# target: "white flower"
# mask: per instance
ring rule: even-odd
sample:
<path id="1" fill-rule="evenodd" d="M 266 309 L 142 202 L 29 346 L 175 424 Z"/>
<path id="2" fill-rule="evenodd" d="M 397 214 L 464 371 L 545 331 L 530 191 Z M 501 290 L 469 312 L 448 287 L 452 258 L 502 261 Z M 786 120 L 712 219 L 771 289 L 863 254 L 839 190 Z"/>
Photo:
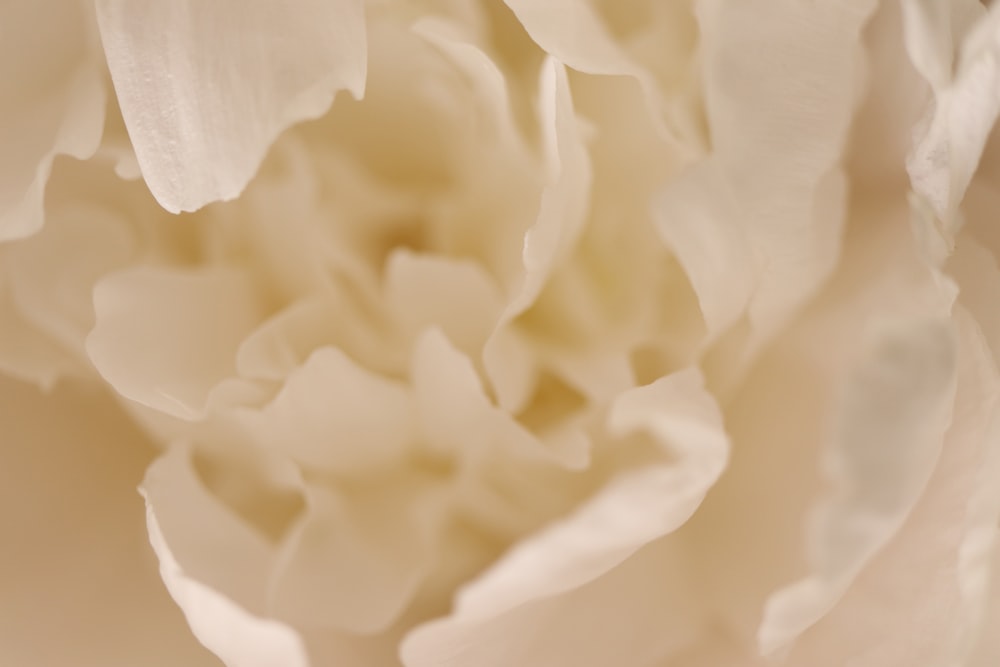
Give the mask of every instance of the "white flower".
<path id="1" fill-rule="evenodd" d="M 75 0 L 59 15 L 22 2 L 0 11 L 5 29 L 0 174 L 0 369 L 4 374 L 4 513 L 4 612 L 19 615 L 0 655 L 19 664 L 210 664 L 186 632 L 230 667 L 364 665 L 724 667 L 826 665 L 984 667 L 1000 659 L 996 537 L 1000 508 L 1000 337 L 997 149 L 991 137 L 1000 110 L 999 11 L 966 1 L 586 0 L 331 0 L 299 3 Z M 185 629 L 151 580 L 144 547 L 113 537 L 142 525 L 139 483 L 162 584 L 188 621 Z"/>

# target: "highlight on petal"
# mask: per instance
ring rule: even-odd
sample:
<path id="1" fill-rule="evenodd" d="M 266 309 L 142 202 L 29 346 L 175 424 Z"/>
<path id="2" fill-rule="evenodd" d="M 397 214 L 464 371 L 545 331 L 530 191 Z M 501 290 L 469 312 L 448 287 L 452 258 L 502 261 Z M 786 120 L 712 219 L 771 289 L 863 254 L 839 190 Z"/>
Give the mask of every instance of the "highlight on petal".
<path id="1" fill-rule="evenodd" d="M 592 175 L 579 121 L 575 114 L 565 66 L 550 58 L 543 66 L 540 90 L 545 152 L 551 182 L 544 190 L 536 221 L 525 235 L 522 256 L 524 270 L 523 281 L 506 307 L 500 324 L 484 350 L 484 361 L 501 406 L 508 409 L 516 403 L 515 394 L 519 393 L 519 387 L 508 385 L 504 380 L 510 376 L 501 369 L 504 363 L 496 339 L 508 324 L 532 305 L 552 273 L 567 256 L 578 239 L 586 220 Z"/>
<path id="2" fill-rule="evenodd" d="M 234 199 L 242 192 L 277 135 L 296 122 L 318 117 L 328 109 L 337 91 L 347 89 L 357 98 L 364 92 L 367 53 L 363 0 L 312 0 L 294 3 L 180 0 L 167 3 L 150 0 L 98 0 L 96 4 L 102 41 L 121 109 L 145 180 L 159 203 L 170 212 L 193 211 L 213 201 Z"/>
<path id="3" fill-rule="evenodd" d="M 528 601 L 561 593 L 590 581 L 611 569 L 643 546 L 677 529 L 689 518 L 726 465 L 728 445 L 718 405 L 703 387 L 700 372 L 690 369 L 666 377 L 650 385 L 625 392 L 613 405 L 609 416 L 609 432 L 620 437 L 643 432 L 676 458 L 622 473 L 568 517 L 515 546 L 495 567 L 458 594 L 455 617 L 480 619 L 494 616 Z"/>
<path id="4" fill-rule="evenodd" d="M 933 87 L 935 104 L 918 132 L 913 150 L 906 163 L 914 191 L 931 206 L 947 236 L 952 239 L 960 224 L 958 208 L 977 168 L 988 138 L 1000 112 L 1000 6 L 994 5 L 987 15 L 969 29 L 968 24 L 981 15 L 981 4 L 972 1 L 950 3 L 927 0 L 912 0 L 904 3 L 907 32 L 907 48 L 914 65 Z M 952 74 L 953 42 L 961 43 L 954 74 Z"/>
<path id="5" fill-rule="evenodd" d="M 86 342 L 87 351 L 97 370 L 121 395 L 143 405 L 182 419 L 195 419 L 204 413 L 213 389 L 234 374 L 238 346 L 262 317 L 262 310 L 250 279 L 238 270 L 229 268 L 171 269 L 147 266 L 122 271 L 111 275 L 97 284 L 94 294 L 96 324 Z"/>
<path id="6" fill-rule="evenodd" d="M 0 242 L 31 235 L 42 227 L 44 193 L 55 155 L 67 155 L 80 159 L 88 158 L 97 150 L 103 130 L 105 107 L 105 93 L 92 10 L 85 1 L 70 0 L 61 4 L 58 12 L 45 5 L 33 2 L 7 3 L 0 12 L 0 57 L 6 65 L 0 71 L 0 156 Z"/>
<path id="7" fill-rule="evenodd" d="M 769 654 L 785 646 L 824 615 L 839 599 L 860 570 L 899 529 L 927 484 L 941 452 L 945 431 L 950 424 L 956 385 L 956 357 L 954 332 L 946 320 L 905 318 L 883 321 L 870 332 L 867 344 L 843 391 L 839 410 L 834 422 L 833 445 L 826 458 L 827 474 L 835 485 L 832 497 L 813 514 L 809 543 L 813 574 L 771 595 L 757 636 L 763 651 Z"/>
<path id="8" fill-rule="evenodd" d="M 255 616 L 209 586 L 189 577 L 175 560 L 159 526 L 154 509 L 147 502 L 147 522 L 150 542 L 160 561 L 161 577 L 170 594 L 184 613 L 193 633 L 203 645 L 219 657 L 227 667 L 310 667 L 307 652 L 299 635 L 288 626 L 280 622 Z"/>

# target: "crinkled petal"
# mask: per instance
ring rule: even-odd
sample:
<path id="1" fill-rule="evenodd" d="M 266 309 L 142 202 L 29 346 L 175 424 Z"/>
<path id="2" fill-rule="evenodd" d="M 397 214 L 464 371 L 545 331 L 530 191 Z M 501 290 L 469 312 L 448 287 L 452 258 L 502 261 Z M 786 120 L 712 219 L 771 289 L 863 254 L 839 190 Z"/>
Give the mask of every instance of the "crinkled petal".
<path id="1" fill-rule="evenodd" d="M 147 504 L 147 519 L 150 541 L 160 561 L 161 577 L 171 595 L 184 613 L 193 633 L 203 645 L 219 657 L 227 667 L 309 667 L 308 655 L 300 636 L 288 626 L 277 621 L 255 616 L 209 586 L 187 575 L 174 558 L 159 526 L 152 506 Z"/>
<path id="2" fill-rule="evenodd" d="M 924 489 L 941 452 L 945 431 L 951 422 L 956 378 L 955 335 L 945 320 L 904 318 L 881 321 L 871 333 L 861 357 L 845 386 L 838 413 L 834 418 L 833 444 L 826 461 L 827 472 L 835 486 L 834 495 L 813 514 L 809 547 L 814 574 L 775 593 L 768 602 L 758 636 L 764 653 L 770 653 L 782 647 L 815 622 L 834 605 L 863 566 L 898 531 Z"/>
<path id="3" fill-rule="evenodd" d="M 969 23 L 983 12 L 981 5 L 973 1 L 943 2 L 935 0 L 910 0 L 903 3 L 907 50 L 915 67 L 934 89 L 935 105 L 917 136 L 906 166 L 913 188 L 933 209 L 943 227 L 941 233 L 952 241 L 960 221 L 957 215 L 957 209 L 976 170 L 987 140 L 1000 112 L 1000 9 L 994 7 L 986 17 L 966 32 Z M 953 65 L 956 41 L 961 43 L 957 66 Z"/>
<path id="4" fill-rule="evenodd" d="M 146 406 L 183 419 L 195 419 L 204 413 L 213 388 L 234 374 L 237 348 L 263 315 L 252 281 L 245 274 L 229 268 L 179 269 L 140 267 L 112 274 L 97 284 L 94 294 L 96 324 L 87 340 L 87 350 L 97 370 L 123 396 Z"/>
<path id="5" fill-rule="evenodd" d="M 775 332 L 829 277 L 839 256 L 846 201 L 846 185 L 838 164 L 843 154 L 863 72 L 859 67 L 860 33 L 876 4 L 872 1 L 824 4 L 766 0 L 743 2 L 705 0 L 698 5 L 705 73 L 703 82 L 712 147 L 707 166 L 695 167 L 703 172 L 690 178 L 704 181 L 669 190 L 660 201 L 661 233 L 684 267 L 703 266 L 706 261 L 727 271 L 724 280 L 713 281 L 705 275 L 691 276 L 714 334 L 747 312 L 754 336 L 765 338 Z M 721 216 L 711 231 L 694 236 L 680 220 L 709 220 Z M 721 285 L 736 286 L 736 296 L 725 294 Z"/>
<path id="6" fill-rule="evenodd" d="M 277 135 L 294 123 L 324 114 L 338 90 L 347 89 L 357 98 L 364 92 L 367 52 L 362 0 L 310 1 L 293 5 L 230 0 L 208 3 L 192 0 L 164 3 L 153 0 L 98 0 L 97 5 L 102 41 L 122 112 L 146 183 L 161 205 L 170 212 L 192 211 L 212 201 L 233 199 L 242 192 Z"/>
<path id="7" fill-rule="evenodd" d="M 68 155 L 81 159 L 89 158 L 97 149 L 104 128 L 105 93 L 92 10 L 86 2 L 72 0 L 61 4 L 56 13 L 48 5 L 32 2 L 7 3 L 0 13 L 0 86 L 0 155 L 4 156 L 0 169 L 0 241 L 28 236 L 42 227 L 45 188 L 55 155 Z"/>

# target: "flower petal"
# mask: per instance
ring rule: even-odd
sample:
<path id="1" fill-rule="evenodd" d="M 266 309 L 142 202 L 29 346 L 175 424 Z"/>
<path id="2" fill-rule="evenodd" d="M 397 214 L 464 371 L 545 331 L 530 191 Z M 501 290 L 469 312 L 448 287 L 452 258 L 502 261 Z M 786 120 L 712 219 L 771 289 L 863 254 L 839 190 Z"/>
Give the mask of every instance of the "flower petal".
<path id="1" fill-rule="evenodd" d="M 271 602 L 276 614 L 303 628 L 331 627 L 352 633 L 371 634 L 388 628 L 410 601 L 430 567 L 433 539 L 441 513 L 437 496 L 418 475 L 403 474 L 356 484 L 342 483 L 337 488 L 308 484 L 305 489 L 306 513 L 287 538 L 272 585 Z"/>
<path id="2" fill-rule="evenodd" d="M 151 506 L 147 504 L 147 522 L 150 541 L 160 561 L 161 576 L 169 592 L 184 613 L 193 633 L 203 645 L 217 655 L 229 667 L 309 667 L 309 660 L 302 640 L 291 628 L 277 621 L 256 617 L 207 585 L 187 576 L 174 558 L 157 522 L 156 516 Z"/>
<path id="3" fill-rule="evenodd" d="M 828 473 L 837 487 L 833 496 L 814 513 L 810 545 L 814 574 L 771 596 L 758 635 L 764 652 L 770 653 L 785 645 L 830 609 L 862 567 L 898 530 L 926 485 L 941 452 L 944 434 L 951 420 L 955 390 L 956 356 L 954 332 L 947 322 L 937 318 L 883 320 L 870 334 L 861 359 L 848 380 L 835 421 L 833 447 L 827 458 Z"/>
<path id="4" fill-rule="evenodd" d="M 624 393 L 611 408 L 609 428 L 613 435 L 625 436 L 638 432 L 651 436 L 662 449 L 674 451 L 679 460 L 654 464 L 621 474 L 570 516 L 515 546 L 497 565 L 458 595 L 455 618 L 480 619 L 493 617 L 528 601 L 554 595 L 591 581 L 627 558 L 644 545 L 678 528 L 690 517 L 725 466 L 728 446 L 718 407 L 703 386 L 700 372 L 690 369 Z"/>
<path id="5" fill-rule="evenodd" d="M 240 408 L 234 409 L 234 418 L 243 425 L 251 439 L 265 447 L 288 456 L 305 466 L 322 471 L 343 474 L 360 473 L 390 464 L 400 459 L 412 437 L 410 396 L 405 386 L 377 375 L 360 366 L 336 348 L 324 347 L 315 351 L 303 365 L 294 371 L 273 401 L 259 410 Z"/>
<path id="6" fill-rule="evenodd" d="M 170 212 L 192 211 L 212 201 L 233 199 L 240 194 L 278 134 L 294 123 L 324 114 L 338 90 L 346 89 L 359 98 L 364 90 L 366 67 L 366 39 L 362 0 L 316 0 L 294 3 L 243 3 L 236 0 L 208 3 L 186 0 L 164 4 L 155 0 L 98 0 L 97 7 L 102 40 L 122 112 L 146 183 L 161 205 Z"/>
<path id="7" fill-rule="evenodd" d="M 27 2 L 8 3 L 0 13 L 0 60 L 5 64 L 0 69 L 0 153 L 4 157 L 0 169 L 0 241 L 24 237 L 36 232 L 43 225 L 43 197 L 54 157 L 61 154 L 83 159 L 89 157 L 97 150 L 103 130 L 105 107 L 105 92 L 92 11 L 86 2 L 74 1 L 63 3 L 57 13 L 37 3 Z"/>
<path id="8" fill-rule="evenodd" d="M 7 665 L 142 665 L 150 667 L 219 667 L 220 663 L 195 641 L 157 575 L 155 560 L 148 546 L 142 502 L 134 490 L 147 464 L 157 454 L 153 446 L 106 393 L 78 383 L 65 382 L 46 395 L 33 387 L 0 376 L 0 421 L 3 425 L 3 444 L 0 448 L 0 529 L 4 533 L 0 554 L 0 587 L 4 598 L 0 608 L 0 663 Z"/>
<path id="9" fill-rule="evenodd" d="M 183 270 L 148 267 L 140 267 L 112 274 L 97 284 L 94 294 L 96 324 L 87 340 L 87 350 L 97 370 L 122 395 L 143 405 L 183 419 L 195 419 L 205 411 L 212 389 L 235 373 L 236 352 L 239 345 L 261 318 L 261 308 L 249 277 L 234 269 L 216 268 Z"/>

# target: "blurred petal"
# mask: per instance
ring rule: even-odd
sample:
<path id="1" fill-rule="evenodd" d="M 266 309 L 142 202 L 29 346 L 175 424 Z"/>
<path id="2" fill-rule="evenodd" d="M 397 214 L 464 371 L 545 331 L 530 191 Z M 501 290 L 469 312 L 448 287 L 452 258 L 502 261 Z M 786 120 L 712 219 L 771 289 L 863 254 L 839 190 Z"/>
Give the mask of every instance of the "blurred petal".
<path id="1" fill-rule="evenodd" d="M 207 3 L 191 0 L 164 3 L 153 0 L 98 0 L 97 7 L 102 40 L 120 105 L 144 178 L 160 204 L 170 212 L 192 211 L 212 201 L 233 199 L 241 193 L 278 134 L 296 122 L 321 116 L 328 108 L 338 90 L 347 89 L 357 98 L 364 92 L 367 51 L 362 0 L 345 0 L 280 3 L 227 1 Z"/>
<path id="2" fill-rule="evenodd" d="M 251 281 L 245 274 L 230 268 L 176 269 L 141 267 L 115 273 L 101 281 L 95 288 L 96 325 L 87 339 L 87 350 L 99 373 L 122 395 L 143 405 L 183 419 L 195 419 L 205 411 L 212 389 L 235 373 L 236 353 L 239 345 L 261 318 L 261 308 Z"/>
<path id="3" fill-rule="evenodd" d="M 360 366 L 335 347 L 322 347 L 314 352 L 304 364 L 293 372 L 273 401 L 260 410 L 238 409 L 234 416 L 255 442 L 288 456 L 307 467 L 340 474 L 358 474 L 400 461 L 412 439 L 411 404 L 409 393 L 404 385 L 379 376 Z"/>
<path id="4" fill-rule="evenodd" d="M 674 453 L 677 458 L 622 473 L 569 517 L 546 528 L 538 534 L 514 546 L 490 571 L 458 594 L 455 619 L 488 619 L 533 599 L 555 595 L 593 580 L 650 542 L 678 528 L 690 517 L 725 466 L 728 446 L 717 405 L 703 387 L 700 373 L 689 369 L 623 394 L 613 405 L 609 418 L 609 430 L 620 437 L 640 432 L 652 437 L 660 448 Z"/>
<path id="5" fill-rule="evenodd" d="M 327 627 L 360 634 L 376 633 L 389 627 L 410 601 L 431 565 L 431 548 L 440 515 L 437 493 L 418 475 L 397 475 L 351 484 L 346 482 L 334 487 L 310 485 L 305 488 L 306 513 L 288 536 L 272 586 L 271 601 L 276 614 L 303 628 Z"/>
<path id="6" fill-rule="evenodd" d="M 0 589 L 4 594 L 0 612 L 0 665 L 71 665 L 81 667 L 177 667 L 217 667 L 220 663 L 196 642 L 157 577 L 155 560 L 145 536 L 143 504 L 135 489 L 156 450 L 106 394 L 72 383 L 63 383 L 47 396 L 30 386 L 0 377 L 0 421 L 3 425 L 3 442 L 0 448 L 0 530 L 4 536 L 0 553 Z"/>
<path id="7" fill-rule="evenodd" d="M 17 0 L 5 4 L 0 13 L 0 116 L 0 156 L 0 241 L 25 237 L 42 227 L 44 193 L 54 157 L 62 153 L 81 159 L 90 157 L 98 148 L 104 125 L 105 93 L 92 10 L 86 2 L 74 0 L 63 2 L 55 12 L 48 6 L 28 0 Z"/>
<path id="8" fill-rule="evenodd" d="M 831 609 L 864 564 L 895 534 L 916 503 L 937 463 L 946 430 L 952 418 L 956 367 L 954 331 L 945 321 L 934 319 L 886 320 L 871 332 L 861 359 L 848 380 L 834 424 L 833 449 L 826 455 L 827 472 L 835 486 L 834 495 L 814 513 L 809 547 L 814 574 L 774 594 L 767 605 L 759 636 L 763 651 L 769 654 L 786 644 Z"/>
<path id="9" fill-rule="evenodd" d="M 1000 8 L 994 7 L 987 16 L 966 32 L 969 23 L 984 11 L 977 1 L 943 2 L 932 0 L 911 0 L 903 4 L 908 52 L 916 68 L 933 87 L 935 95 L 934 108 L 917 133 L 913 150 L 907 161 L 907 168 L 914 190 L 928 202 L 944 227 L 941 231 L 951 242 L 958 225 L 957 209 L 976 170 L 987 140 L 1000 111 Z M 953 76 L 954 43 L 962 44 Z"/>
<path id="10" fill-rule="evenodd" d="M 400 653 L 406 667 L 550 667 L 558 664 L 579 667 L 606 667 L 613 664 L 634 667 L 653 667 L 698 639 L 702 617 L 697 593 L 692 588 L 683 552 L 662 541 L 646 547 L 605 574 L 584 585 L 558 595 L 526 601 L 523 605 L 487 619 L 458 616 L 428 623 L 411 632 L 403 642 Z"/>
<path id="11" fill-rule="evenodd" d="M 208 586 L 187 576 L 174 559 L 159 527 L 152 506 L 147 506 L 147 519 L 150 541 L 160 560 L 160 572 L 167 589 L 184 613 L 193 633 L 203 645 L 217 655 L 229 667 L 309 667 L 309 661 L 301 638 L 289 627 L 279 622 L 254 616 Z"/>
<path id="12" fill-rule="evenodd" d="M 550 276 L 573 249 L 586 221 L 592 174 L 578 119 L 574 109 L 565 67 L 550 58 L 543 66 L 540 93 L 544 147 L 551 183 L 545 188 L 535 222 L 525 235 L 522 255 L 523 281 L 507 306 L 498 330 L 502 329 L 534 303 Z M 497 339 L 500 333 L 494 333 L 484 349 L 484 362 L 501 406 L 510 410 L 516 403 L 516 396 L 525 391 L 509 382 L 517 377 L 503 371 L 504 362 Z"/>

